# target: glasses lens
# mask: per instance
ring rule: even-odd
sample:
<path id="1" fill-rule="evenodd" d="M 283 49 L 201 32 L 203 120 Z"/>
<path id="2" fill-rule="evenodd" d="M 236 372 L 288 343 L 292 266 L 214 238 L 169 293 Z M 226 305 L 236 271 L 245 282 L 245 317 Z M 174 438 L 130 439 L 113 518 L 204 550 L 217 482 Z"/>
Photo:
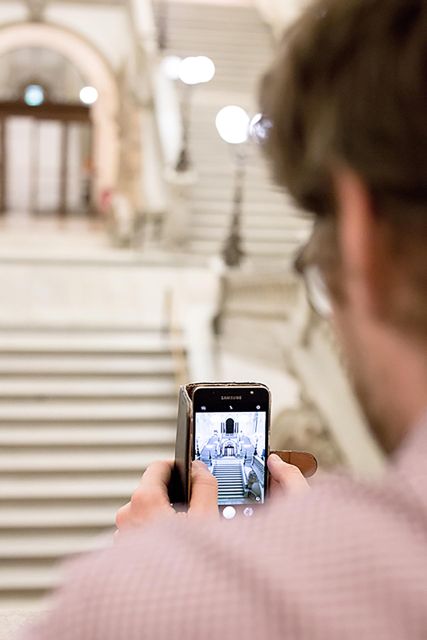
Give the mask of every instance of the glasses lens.
<path id="1" fill-rule="evenodd" d="M 305 271 L 305 278 L 309 300 L 313 308 L 321 317 L 328 318 L 332 315 L 332 306 L 328 290 L 324 279 L 319 268 L 315 265 L 309 265 Z"/>

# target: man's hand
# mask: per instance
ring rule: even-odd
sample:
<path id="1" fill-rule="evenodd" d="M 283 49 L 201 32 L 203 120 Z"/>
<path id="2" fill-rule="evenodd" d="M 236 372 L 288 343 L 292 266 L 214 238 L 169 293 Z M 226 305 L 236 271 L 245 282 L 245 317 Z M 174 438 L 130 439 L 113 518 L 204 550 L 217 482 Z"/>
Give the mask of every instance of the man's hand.
<path id="1" fill-rule="evenodd" d="M 271 454 L 268 459 L 268 467 L 270 474 L 270 495 L 273 497 L 284 494 L 289 495 L 306 492 L 309 488 L 309 484 L 301 472 L 298 467 L 284 462 L 277 454 Z"/>
<path id="2" fill-rule="evenodd" d="M 142 477 L 139 485 L 133 494 L 129 503 L 119 509 L 116 516 L 116 525 L 119 531 L 143 525 L 159 517 L 174 517 L 176 513 L 169 501 L 168 486 L 174 462 L 160 461 L 152 464 L 148 467 Z M 216 479 L 202 462 L 196 460 L 192 465 L 192 494 L 187 517 L 218 517 L 217 496 L 217 483 Z"/>
<path id="3" fill-rule="evenodd" d="M 169 501 L 168 489 L 173 463 L 168 461 L 160 461 L 150 465 L 143 475 L 139 485 L 133 494 L 129 503 L 119 509 L 116 516 L 116 524 L 119 531 L 143 525 L 159 517 L 174 517 L 176 513 Z M 218 517 L 217 492 L 217 481 L 202 462 L 196 460 L 192 465 L 192 493 L 187 517 Z M 273 454 L 268 457 L 268 467 L 271 475 L 270 488 L 270 495 L 293 494 L 308 491 L 309 486 L 298 467 L 283 462 L 277 455 Z"/>

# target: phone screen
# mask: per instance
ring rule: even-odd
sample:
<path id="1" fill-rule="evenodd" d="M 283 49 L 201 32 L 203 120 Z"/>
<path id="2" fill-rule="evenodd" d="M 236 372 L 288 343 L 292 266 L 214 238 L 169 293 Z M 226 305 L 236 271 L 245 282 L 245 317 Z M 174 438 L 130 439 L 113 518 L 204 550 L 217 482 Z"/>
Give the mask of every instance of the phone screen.
<path id="1" fill-rule="evenodd" d="M 219 506 L 253 505 L 265 503 L 269 423 L 269 407 L 270 403 L 269 392 L 266 387 L 250 387 L 200 388 L 196 390 L 194 396 L 194 428 L 193 459 L 200 460 L 205 463 L 218 482 L 218 502 Z M 251 515 L 250 510 L 246 508 L 245 515 Z"/>

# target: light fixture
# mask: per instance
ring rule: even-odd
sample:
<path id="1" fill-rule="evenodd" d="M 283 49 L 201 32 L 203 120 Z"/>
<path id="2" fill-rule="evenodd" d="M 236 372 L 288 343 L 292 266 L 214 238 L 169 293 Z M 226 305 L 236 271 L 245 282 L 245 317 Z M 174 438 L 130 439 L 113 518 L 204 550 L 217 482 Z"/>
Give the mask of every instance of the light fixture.
<path id="1" fill-rule="evenodd" d="M 243 209 L 244 183 L 246 173 L 247 157 L 246 142 L 248 142 L 250 118 L 248 114 L 241 106 L 229 105 L 224 107 L 218 112 L 215 122 L 218 133 L 222 139 L 233 147 L 234 168 L 234 186 L 232 204 L 232 212 L 229 231 L 223 247 L 222 254 L 225 265 L 232 268 L 239 267 L 245 254 L 242 244 L 241 230 Z"/>
<path id="2" fill-rule="evenodd" d="M 246 111 L 241 107 L 233 105 L 229 105 L 222 108 L 218 113 L 216 117 L 216 127 L 221 138 L 226 142 L 230 144 L 241 144 L 247 141 L 249 134 L 249 128 L 250 118 Z"/>
<path id="3" fill-rule="evenodd" d="M 93 105 L 97 101 L 98 97 L 98 92 L 96 88 L 91 86 L 86 86 L 81 89 L 80 94 L 80 99 L 83 104 L 88 105 Z"/>
<path id="4" fill-rule="evenodd" d="M 171 80 L 179 80 L 179 71 L 182 60 L 179 56 L 170 55 L 163 58 L 161 63 L 161 67 L 166 76 Z"/>
<path id="5" fill-rule="evenodd" d="M 24 95 L 24 100 L 27 105 L 31 107 L 35 107 L 39 106 L 43 104 L 45 99 L 45 93 L 43 87 L 39 85 L 35 84 L 31 84 L 26 87 Z"/>
<path id="6" fill-rule="evenodd" d="M 215 76 L 215 66 L 212 60 L 206 56 L 190 56 L 180 61 L 176 68 L 178 72 L 178 77 L 182 83 L 181 90 L 181 98 L 180 103 L 182 119 L 182 138 L 181 149 L 175 167 L 176 171 L 180 173 L 185 172 L 190 170 L 192 165 L 190 158 L 189 147 L 190 125 L 191 98 L 194 86 L 207 83 Z M 175 65 L 177 61 L 173 61 L 171 66 Z"/>
<path id="7" fill-rule="evenodd" d="M 206 56 L 191 56 L 183 59 L 180 63 L 178 71 L 178 77 L 185 85 L 196 85 L 210 82 L 213 78 L 215 74 L 215 66 L 212 60 Z"/>

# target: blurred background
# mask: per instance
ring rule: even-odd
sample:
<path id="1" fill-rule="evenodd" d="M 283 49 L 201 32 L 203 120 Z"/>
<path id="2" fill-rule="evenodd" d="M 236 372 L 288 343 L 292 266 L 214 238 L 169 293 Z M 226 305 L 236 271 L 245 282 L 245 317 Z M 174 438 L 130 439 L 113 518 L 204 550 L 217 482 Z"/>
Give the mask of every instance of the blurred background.
<path id="1" fill-rule="evenodd" d="M 272 58 L 282 31 L 301 11 L 303 0 L 2 0 L 0 4 L 0 566 L 0 611 L 23 613 L 41 608 L 41 598 L 59 579 L 57 560 L 96 545 L 100 534 L 113 530 L 115 510 L 128 499 L 147 463 L 173 455 L 178 385 L 189 380 L 255 380 L 269 384 L 273 393 L 273 447 L 311 450 L 323 469 L 342 468 L 363 476 L 379 473 L 383 461 L 365 426 L 351 392 L 345 369 L 330 327 L 314 315 L 291 268 L 293 256 L 310 234 L 310 222 L 272 182 L 260 148 L 269 126 L 258 114 L 257 91 L 260 75 Z"/>

